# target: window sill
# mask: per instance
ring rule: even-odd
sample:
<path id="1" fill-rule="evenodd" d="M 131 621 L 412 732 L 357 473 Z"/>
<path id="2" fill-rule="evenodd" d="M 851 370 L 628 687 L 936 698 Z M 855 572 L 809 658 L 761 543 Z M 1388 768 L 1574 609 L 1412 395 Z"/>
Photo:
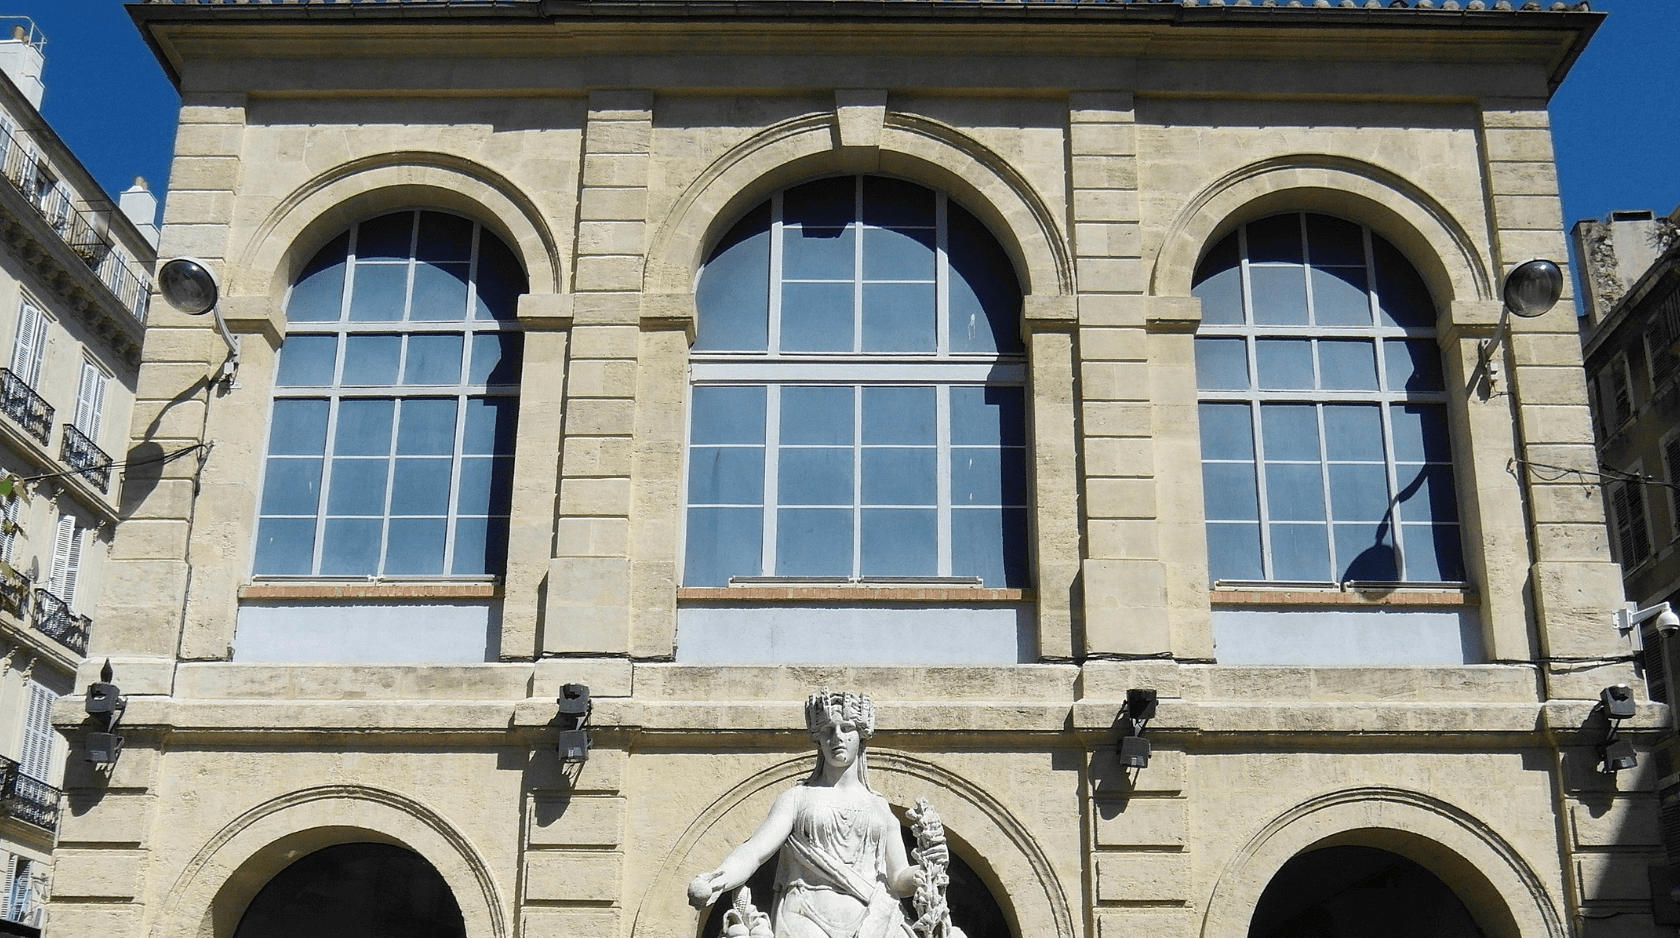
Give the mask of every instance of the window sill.
<path id="1" fill-rule="evenodd" d="M 431 599 L 460 600 L 501 599 L 504 591 L 500 583 L 489 582 L 323 583 L 319 582 L 285 583 L 252 583 L 240 588 L 237 596 L 242 600 L 346 600 L 350 599 L 405 600 Z"/>
<path id="2" fill-rule="evenodd" d="M 678 602 L 895 602 L 928 603 L 1027 603 L 1036 601 L 1036 590 L 970 587 L 897 587 L 860 585 L 856 586 L 772 586 L 682 587 L 677 590 Z"/>
<path id="3" fill-rule="evenodd" d="M 1387 590 L 1373 588 L 1325 589 L 1214 589 L 1208 594 L 1212 606 L 1354 606 L 1377 607 L 1473 607 L 1479 604 L 1479 597 L 1472 590 L 1410 590 L 1402 588 Z"/>

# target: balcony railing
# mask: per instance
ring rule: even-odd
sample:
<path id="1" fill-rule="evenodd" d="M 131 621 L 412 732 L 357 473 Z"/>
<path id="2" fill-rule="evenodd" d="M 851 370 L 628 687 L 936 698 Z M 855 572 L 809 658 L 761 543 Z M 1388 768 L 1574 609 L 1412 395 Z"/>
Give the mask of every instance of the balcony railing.
<path id="1" fill-rule="evenodd" d="M 74 613 L 66 602 L 48 589 L 38 587 L 33 590 L 34 600 L 33 609 L 35 628 L 80 655 L 85 655 L 91 621 L 88 617 Z"/>
<path id="2" fill-rule="evenodd" d="M 32 205 L 116 297 L 137 322 L 145 323 L 150 287 L 149 276 L 116 248 L 108 232 L 108 210 L 105 218 L 76 209 L 67 192 L 51 178 L 39 156 L 27 149 L 6 130 L 0 126 L 0 172 Z"/>
<path id="3" fill-rule="evenodd" d="M 55 829 L 59 814 L 60 790 L 22 772 L 18 762 L 0 756 L 0 814 L 5 814 L 50 831 Z"/>
<path id="4" fill-rule="evenodd" d="M 91 439 L 72 424 L 65 424 L 60 456 L 63 463 L 80 474 L 103 493 L 108 492 L 111 468 L 113 460 Z"/>
<path id="5" fill-rule="evenodd" d="M 44 445 L 49 441 L 54 410 L 35 390 L 8 369 L 0 368 L 0 410 L 27 432 Z"/>

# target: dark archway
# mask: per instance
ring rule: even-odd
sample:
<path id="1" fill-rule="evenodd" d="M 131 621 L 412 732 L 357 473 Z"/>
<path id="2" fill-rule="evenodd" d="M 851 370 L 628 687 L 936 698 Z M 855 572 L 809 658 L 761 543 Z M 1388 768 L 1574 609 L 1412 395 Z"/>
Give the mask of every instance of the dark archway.
<path id="1" fill-rule="evenodd" d="M 1248 938 L 1483 938 L 1484 934 L 1451 887 L 1424 867 L 1398 854 L 1373 847 L 1346 845 L 1304 851 L 1285 863 L 1264 891 L 1251 919 Z"/>
<path id="2" fill-rule="evenodd" d="M 275 875 L 257 894 L 243 915 L 232 938 L 466 938 L 461 910 L 443 877 L 423 857 L 401 847 L 380 843 L 346 843 L 327 847 L 306 855 Z"/>

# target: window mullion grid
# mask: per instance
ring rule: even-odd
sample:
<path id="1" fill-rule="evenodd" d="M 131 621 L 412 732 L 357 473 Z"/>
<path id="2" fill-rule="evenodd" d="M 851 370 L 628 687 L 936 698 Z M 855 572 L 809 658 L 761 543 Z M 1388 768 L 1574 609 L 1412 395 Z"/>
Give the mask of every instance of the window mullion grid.
<path id="1" fill-rule="evenodd" d="M 336 427 L 339 415 L 340 400 L 334 388 L 327 399 L 329 407 L 326 434 L 322 450 L 322 470 L 315 521 L 315 534 L 310 573 L 314 575 L 320 575 L 325 538 L 325 524 L 328 511 L 328 497 L 331 489 L 333 458 L 336 447 Z"/>
<path id="2" fill-rule="evenodd" d="M 1255 343 L 1256 330 L 1250 274 L 1247 225 L 1238 227 L 1239 269 L 1239 283 L 1243 313 L 1242 335 L 1244 339 L 1250 389 L 1239 398 L 1250 408 L 1254 453 L 1259 531 L 1263 577 L 1270 580 L 1273 576 L 1270 518 L 1264 444 L 1262 433 L 1260 401 L 1258 395 L 1259 384 Z"/>
<path id="3" fill-rule="evenodd" d="M 951 415 L 949 393 L 951 385 L 939 384 L 935 386 L 936 418 L 935 425 L 936 485 L 936 513 L 937 575 L 944 577 L 952 575 L 952 449 Z M 1003 463 L 1001 445 L 999 451 L 1000 467 Z"/>
<path id="4" fill-rule="evenodd" d="M 770 260 L 767 337 L 767 355 L 779 356 L 781 352 L 781 314 L 783 294 L 784 232 L 783 206 L 784 200 L 782 192 L 778 191 L 772 197 Z"/>
<path id="5" fill-rule="evenodd" d="M 763 489 L 760 500 L 763 507 L 762 529 L 761 570 L 764 576 L 777 576 L 777 550 L 779 526 L 779 506 L 780 392 L 783 386 L 779 384 L 765 385 L 766 395 L 766 424 L 763 437 L 764 447 Z"/>
<path id="6" fill-rule="evenodd" d="M 1334 582 L 1340 579 L 1343 566 L 1338 556 L 1336 540 L 1335 516 L 1333 508 L 1333 492 L 1330 475 L 1330 455 L 1328 451 L 1324 402 L 1314 403 L 1315 422 L 1318 435 L 1319 463 L 1323 496 L 1324 523 L 1328 552 L 1330 581 Z"/>
<path id="7" fill-rule="evenodd" d="M 384 576 L 390 530 L 392 501 L 394 496 L 394 477 L 397 467 L 397 453 L 398 441 L 406 404 L 411 398 L 399 395 L 393 402 L 393 415 L 392 428 L 386 456 L 385 493 L 382 501 L 383 509 L 380 524 L 379 550 L 375 576 Z"/>
<path id="8" fill-rule="evenodd" d="M 463 451 L 464 447 L 465 427 L 469 399 L 463 388 L 456 396 L 456 422 L 445 515 L 445 538 L 440 575 L 452 575 L 458 516 L 459 489 L 464 465 Z M 493 442 L 489 459 L 490 478 L 494 479 L 498 470 Z M 491 507 L 488 503 L 485 507 L 487 533 L 489 524 Z M 394 465 L 391 486 L 394 492 Z"/>

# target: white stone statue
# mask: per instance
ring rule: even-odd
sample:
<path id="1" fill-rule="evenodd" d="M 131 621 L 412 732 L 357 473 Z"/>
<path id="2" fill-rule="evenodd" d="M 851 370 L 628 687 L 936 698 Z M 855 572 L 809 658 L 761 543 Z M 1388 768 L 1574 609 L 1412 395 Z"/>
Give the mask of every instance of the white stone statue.
<path id="1" fill-rule="evenodd" d="M 758 867 L 779 850 L 775 895 L 769 920 L 739 895 L 726 918 L 724 936 L 739 938 L 963 938 L 960 930 L 951 927 L 942 892 L 949 855 L 936 814 L 919 801 L 917 865 L 907 857 L 898 822 L 886 801 L 868 788 L 864 745 L 876 726 L 873 704 L 867 695 L 823 691 L 806 700 L 807 727 L 820 755 L 811 777 L 778 797 L 761 827 L 714 870 L 696 877 L 688 887 L 690 903 L 703 910 L 727 891 L 741 887 Z M 919 917 L 914 926 L 904 917 L 898 898 L 914 895 Z"/>

